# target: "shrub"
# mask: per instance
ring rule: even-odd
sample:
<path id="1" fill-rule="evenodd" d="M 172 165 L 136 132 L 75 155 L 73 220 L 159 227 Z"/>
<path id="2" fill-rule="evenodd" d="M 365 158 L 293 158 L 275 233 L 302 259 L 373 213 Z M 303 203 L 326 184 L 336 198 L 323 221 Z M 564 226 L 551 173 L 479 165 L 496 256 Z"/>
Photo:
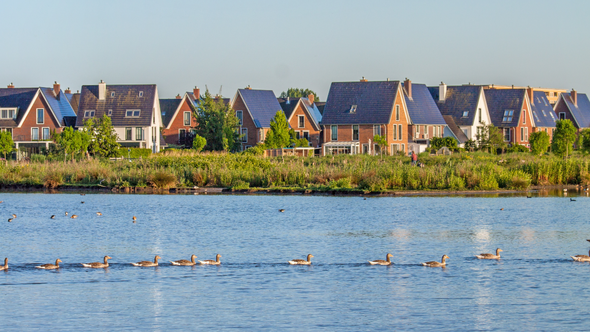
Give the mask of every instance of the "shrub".
<path id="1" fill-rule="evenodd" d="M 135 147 L 127 148 L 123 147 L 119 149 L 118 148 L 117 155 L 119 157 L 128 158 L 130 155 L 130 158 L 134 159 L 143 158 L 147 158 L 152 154 L 152 150 L 151 149 L 143 148 L 133 148 Z"/>
<path id="2" fill-rule="evenodd" d="M 56 188 L 63 183 L 63 177 L 61 173 L 54 171 L 49 173 L 48 172 L 45 178 L 44 187 L 49 188 Z"/>
<path id="3" fill-rule="evenodd" d="M 30 160 L 31 162 L 44 163 L 46 160 L 46 156 L 41 154 L 31 154 Z"/>
<path id="4" fill-rule="evenodd" d="M 235 180 L 231 188 L 233 190 L 245 190 L 250 188 L 250 184 L 248 182 L 241 180 Z"/>
<path id="5" fill-rule="evenodd" d="M 529 149 L 525 146 L 517 144 L 515 144 L 510 147 L 509 147 L 505 150 L 509 153 L 522 152 L 529 152 Z"/>
<path id="6" fill-rule="evenodd" d="M 173 174 L 169 173 L 165 171 L 158 171 L 153 174 L 154 175 L 149 176 L 149 180 L 155 187 L 160 188 L 164 188 L 166 189 L 171 187 L 175 185 L 176 183 L 176 176 Z"/>

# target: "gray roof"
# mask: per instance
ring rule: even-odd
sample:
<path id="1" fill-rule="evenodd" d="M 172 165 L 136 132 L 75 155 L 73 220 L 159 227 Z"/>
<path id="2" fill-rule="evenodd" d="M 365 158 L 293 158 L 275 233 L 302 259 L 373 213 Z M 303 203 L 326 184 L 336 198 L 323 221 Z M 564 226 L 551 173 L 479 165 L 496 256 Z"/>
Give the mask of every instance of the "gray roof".
<path id="1" fill-rule="evenodd" d="M 375 82 L 332 82 L 323 113 L 322 122 L 323 125 L 340 124 L 386 124 L 390 122 L 394 103 L 397 92 L 401 85 L 399 81 L 379 81 Z M 356 104 L 356 111 L 351 113 L 351 107 Z"/>
<path id="2" fill-rule="evenodd" d="M 492 123 L 497 127 L 517 127 L 525 96 L 526 90 L 524 89 L 484 89 L 485 96 Z M 513 110 L 514 112 L 511 122 L 502 122 L 505 110 Z"/>
<path id="3" fill-rule="evenodd" d="M 244 102 L 252 117 L 257 128 L 266 128 L 270 127 L 270 121 L 276 114 L 276 113 L 282 109 L 273 91 L 267 90 L 239 89 L 238 92 L 241 95 Z"/>
<path id="4" fill-rule="evenodd" d="M 76 126 L 83 126 L 85 110 L 95 110 L 95 118 L 100 118 L 110 110 L 112 110 L 112 115 L 111 117 L 113 126 L 144 126 L 146 127 L 151 125 L 152 117 L 156 94 L 156 85 L 106 85 L 106 93 L 105 100 L 98 101 L 98 85 L 86 85 L 82 87 L 79 105 Z M 141 110 L 139 118 L 125 118 L 125 110 Z M 143 92 L 143 97 L 139 97 L 139 91 Z M 115 93 L 114 97 L 110 97 L 112 92 Z"/>
<path id="5" fill-rule="evenodd" d="M 0 120 L 0 125 L 14 127 L 20 123 L 24 114 L 32 102 L 38 90 L 41 91 L 51 109 L 62 126 L 74 125 L 76 115 L 71 106 L 66 96 L 61 90 L 58 96 L 54 96 L 53 88 L 40 87 L 38 88 L 4 88 L 0 89 L 0 107 L 5 107 L 18 108 L 17 116 L 15 120 L 9 119 Z"/>
<path id="6" fill-rule="evenodd" d="M 556 127 L 556 122 L 555 124 L 556 118 L 553 108 L 548 99 L 546 95 L 543 91 L 533 91 L 533 100 L 531 100 L 531 104 L 532 112 L 535 122 L 535 127 Z"/>
<path id="7" fill-rule="evenodd" d="M 439 87 L 429 87 L 429 91 L 435 100 L 440 111 L 443 116 L 448 115 L 453 116 L 456 125 L 463 126 L 469 126 L 473 125 L 475 118 L 480 94 L 483 88 L 480 86 L 467 85 L 465 86 L 447 86 L 447 92 L 444 101 L 439 101 Z M 468 112 L 466 117 L 463 116 L 465 112 Z"/>
<path id="8" fill-rule="evenodd" d="M 285 98 L 277 98 L 286 117 L 288 119 L 290 118 L 298 102 L 301 101 L 302 105 L 306 108 L 308 112 L 311 116 L 315 126 L 319 131 L 320 129 L 319 125 L 322 119 L 322 116 L 315 104 L 310 103 L 309 98 L 297 97 L 290 97 L 289 99 Z"/>
<path id="9" fill-rule="evenodd" d="M 404 88 L 404 95 L 408 113 L 413 124 L 436 125 L 445 125 L 446 123 L 442 115 L 428 89 L 425 84 L 421 84 L 411 83 L 412 97 L 410 98 Z M 404 86 L 403 82 L 401 86 Z"/>
<path id="10" fill-rule="evenodd" d="M 572 114 L 577 123 L 579 128 L 586 128 L 590 127 L 590 102 L 586 94 L 582 93 L 577 93 L 577 105 L 574 105 L 573 101 L 571 97 L 571 93 L 562 93 L 561 97 L 565 102 L 568 108 Z"/>
<path id="11" fill-rule="evenodd" d="M 64 126 L 64 122 L 74 125 L 75 123 L 76 114 L 71 106 L 69 101 L 64 93 L 60 89 L 59 95 L 55 97 L 53 88 L 49 88 L 41 87 L 41 90 L 50 105 L 51 108 L 56 116 Z"/>
<path id="12" fill-rule="evenodd" d="M 454 120 L 454 117 L 450 115 L 444 115 L 443 117 L 446 122 L 448 128 L 452 133 L 458 141 L 460 145 L 461 144 L 465 143 L 468 139 L 468 138 L 463 131 L 457 125 Z"/>
<path id="13" fill-rule="evenodd" d="M 173 116 L 183 99 L 179 99 L 175 98 L 176 99 L 160 99 L 159 101 L 160 105 L 160 109 L 162 114 L 163 127 L 167 127 L 172 119 Z"/>

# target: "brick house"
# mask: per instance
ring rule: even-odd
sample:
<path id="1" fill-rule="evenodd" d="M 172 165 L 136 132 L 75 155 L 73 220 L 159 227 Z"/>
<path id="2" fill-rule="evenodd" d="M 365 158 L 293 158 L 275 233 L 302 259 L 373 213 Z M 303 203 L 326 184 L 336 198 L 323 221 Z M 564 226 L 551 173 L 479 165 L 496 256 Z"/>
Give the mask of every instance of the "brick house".
<path id="1" fill-rule="evenodd" d="M 6 88 L 0 89 L 0 130 L 11 132 L 16 148 L 27 147 L 29 153 L 38 153 L 41 146 L 47 148 L 52 141 L 52 132 L 58 133 L 62 132 L 64 127 L 73 126 L 76 120 L 76 116 L 65 95 L 60 89 L 60 85 L 56 82 L 52 88 L 41 87 L 29 88 L 15 88 L 12 83 Z"/>
<path id="2" fill-rule="evenodd" d="M 187 134 L 194 132 L 197 122 L 194 115 L 195 109 L 194 103 L 188 93 L 185 93 L 182 97 L 179 95 L 174 99 L 159 99 L 163 125 L 162 136 L 166 144 L 183 145 L 190 145 L 188 141 L 193 136 Z"/>
<path id="3" fill-rule="evenodd" d="M 535 126 L 533 118 L 531 115 L 531 107 L 526 89 L 484 89 L 489 112 L 493 124 L 502 131 L 504 137 L 504 141 L 511 145 L 518 144 L 530 147 L 528 139 L 530 133 L 532 133 Z"/>
<path id="4" fill-rule="evenodd" d="M 323 129 L 322 155 L 339 154 L 356 154 L 360 153 L 375 154 L 380 152 L 380 148 L 373 140 L 375 135 L 385 136 L 387 143 L 387 153 L 393 153 L 400 152 L 407 153 L 408 137 L 407 131 L 410 118 L 406 107 L 402 85 L 399 81 L 383 81 L 369 82 L 363 78 L 360 82 L 332 82 L 324 110 L 321 123 Z"/>
<path id="5" fill-rule="evenodd" d="M 532 88 L 528 88 L 527 91 L 528 98 L 530 102 L 534 123 L 533 132 L 544 131 L 549 135 L 550 139 L 552 139 L 556 124 L 556 117 L 554 113 L 553 106 L 544 91 L 536 91 Z"/>
<path id="6" fill-rule="evenodd" d="M 571 121 L 578 130 L 578 132 L 583 129 L 590 128 L 590 101 L 585 93 L 579 93 L 572 89 L 571 93 L 562 93 L 555 105 L 555 113 L 560 120 L 567 119 Z"/>
<path id="7" fill-rule="evenodd" d="M 239 89 L 231 102 L 231 106 L 239 120 L 239 131 L 242 141 L 241 150 L 244 150 L 257 144 L 263 142 L 270 127 L 270 121 L 275 116 L 278 111 L 283 111 L 273 91 L 271 90 L 254 90 L 249 87 L 245 89 Z"/>
<path id="8" fill-rule="evenodd" d="M 309 95 L 308 98 L 278 98 L 280 105 L 284 112 L 291 129 L 295 131 L 297 139 L 302 138 L 307 139 L 311 146 L 314 147 L 319 148 L 321 143 L 321 128 L 319 124 L 322 118 L 320 113 L 314 102 L 314 95 Z"/>
<path id="9" fill-rule="evenodd" d="M 118 138 L 118 143 L 125 147 L 150 148 L 154 153 L 160 151 L 160 130 L 162 122 L 157 86 L 155 84 L 149 85 L 108 85 L 102 81 L 97 85 L 86 85 L 82 87 L 80 96 L 76 126 L 82 127 L 85 121 L 92 118 L 101 118 L 104 114 L 110 117 Z"/>

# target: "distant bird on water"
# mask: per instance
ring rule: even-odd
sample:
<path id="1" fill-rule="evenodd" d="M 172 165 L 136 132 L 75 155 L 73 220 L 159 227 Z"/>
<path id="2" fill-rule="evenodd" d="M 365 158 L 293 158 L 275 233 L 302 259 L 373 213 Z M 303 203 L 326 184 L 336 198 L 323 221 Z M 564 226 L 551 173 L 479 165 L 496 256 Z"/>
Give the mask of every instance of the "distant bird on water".
<path id="1" fill-rule="evenodd" d="M 307 260 L 299 259 L 294 259 L 287 262 L 291 265 L 311 265 L 311 258 L 314 257 L 313 255 L 309 254 L 307 256 Z"/>
<path id="2" fill-rule="evenodd" d="M 386 256 L 386 260 L 378 260 L 370 261 L 368 262 L 372 265 L 383 265 L 385 266 L 390 265 L 392 264 L 391 259 L 394 256 L 391 254 L 389 252 Z"/>
<path id="3" fill-rule="evenodd" d="M 504 251 L 503 250 L 499 248 L 497 248 L 495 256 L 494 254 L 487 253 L 483 253 L 475 256 L 479 259 L 500 259 L 500 252 Z"/>
<path id="4" fill-rule="evenodd" d="M 3 201 L 0 201 L 0 203 L 3 203 Z"/>
<path id="5" fill-rule="evenodd" d="M 157 255 L 156 255 L 154 259 L 154 262 L 148 261 L 142 261 L 135 263 L 130 263 L 134 266 L 145 267 L 151 267 L 158 266 L 158 259 L 161 259 L 161 257 Z"/>
<path id="6" fill-rule="evenodd" d="M 286 209 L 279 209 L 279 213 L 280 211 L 281 213 L 286 211 L 284 210 Z"/>
<path id="7" fill-rule="evenodd" d="M 195 257 L 196 259 L 197 257 L 195 254 L 191 255 L 191 259 L 190 261 L 186 260 L 182 259 L 184 260 L 171 261 L 172 266 L 173 265 L 180 266 L 191 266 L 196 265 Z"/>
<path id="8" fill-rule="evenodd" d="M 137 216 L 133 216 L 132 221 L 133 219 L 133 223 L 136 223 L 137 218 L 135 217 Z"/>
<path id="9" fill-rule="evenodd" d="M 109 265 L 107 260 L 113 258 L 109 256 L 105 256 L 104 259 L 104 263 L 97 262 L 89 263 L 81 263 L 82 266 L 89 268 L 107 268 Z"/>
<path id="10" fill-rule="evenodd" d="M 13 218 L 9 218 L 8 221 L 8 222 L 12 222 L 13 220 Z"/>
<path id="11" fill-rule="evenodd" d="M 62 262 L 60 259 L 57 259 L 55 263 L 56 264 L 46 264 L 38 266 L 36 266 L 36 268 L 43 269 L 58 269 L 59 267 L 59 263 Z"/>
<path id="12" fill-rule="evenodd" d="M 505 209 L 503 208 L 499 209 L 502 211 Z"/>
<path id="13" fill-rule="evenodd" d="M 102 213 L 100 212 L 95 213 L 98 215 L 96 216 L 102 216 Z"/>
<path id="14" fill-rule="evenodd" d="M 528 198 L 532 198 L 532 196 L 530 195 L 525 196 Z"/>
<path id="15" fill-rule="evenodd" d="M 79 194 L 82 196 L 85 196 L 85 194 L 83 193 Z"/>
<path id="16" fill-rule="evenodd" d="M 18 216 L 16 214 L 12 214 L 12 217 L 15 218 Z"/>
<path id="17" fill-rule="evenodd" d="M 442 262 L 432 261 L 422 263 L 422 265 L 430 267 L 445 267 L 446 265 L 446 259 L 447 259 L 451 258 L 446 255 L 443 255 L 441 261 Z"/>
<path id="18" fill-rule="evenodd" d="M 71 216 L 71 219 L 76 219 L 78 216 L 74 214 Z"/>
<path id="19" fill-rule="evenodd" d="M 576 201 L 575 199 L 571 198 L 570 197 L 570 201 L 573 201 L 571 202 Z"/>
<path id="20" fill-rule="evenodd" d="M 86 202 L 82 201 L 81 204 L 84 204 Z"/>
<path id="21" fill-rule="evenodd" d="M 590 256 L 587 255 L 578 255 L 574 256 L 571 256 L 571 257 L 574 261 L 583 262 L 590 262 Z M 590 251 L 589 254 L 590 255 Z"/>
<path id="22" fill-rule="evenodd" d="M 8 269 L 8 265 L 7 263 L 8 259 L 6 258 L 5 258 L 3 267 L 1 264 L 0 267 L 0 271 L 2 270 L 6 270 Z"/>
<path id="23" fill-rule="evenodd" d="M 49 218 L 54 219 L 55 219 L 55 215 L 53 215 Z"/>
<path id="24" fill-rule="evenodd" d="M 219 254 L 216 255 L 216 260 L 202 260 L 204 261 L 199 260 L 199 263 L 202 265 L 220 265 L 220 257 L 223 257 Z"/>
<path id="25" fill-rule="evenodd" d="M 68 216 L 68 212 L 65 212 L 65 216 Z"/>

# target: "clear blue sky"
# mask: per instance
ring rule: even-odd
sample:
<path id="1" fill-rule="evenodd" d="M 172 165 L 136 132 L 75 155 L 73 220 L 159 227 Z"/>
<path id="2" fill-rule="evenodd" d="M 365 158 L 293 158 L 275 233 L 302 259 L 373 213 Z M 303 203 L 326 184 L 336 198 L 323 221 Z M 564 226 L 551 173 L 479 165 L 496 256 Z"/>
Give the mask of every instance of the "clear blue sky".
<path id="1" fill-rule="evenodd" d="M 85 84 L 95 84 L 101 79 L 109 84 L 158 83 L 161 98 L 171 98 L 198 85 L 204 90 L 205 84 L 215 94 L 223 84 L 223 96 L 232 97 L 237 89 L 249 85 L 257 89 L 273 89 L 276 95 L 290 87 L 311 88 L 325 101 L 331 81 L 355 81 L 364 76 L 370 80 L 402 80 L 408 76 L 413 82 L 436 85 L 443 81 L 448 84 L 469 83 L 553 87 L 590 93 L 590 1 L 341 1 L 145 1 L 11 1 L 2 4 L 2 17 L 0 85 L 5 86 L 12 82 L 18 87 L 33 86 L 50 86 L 55 80 L 75 91 Z"/>

